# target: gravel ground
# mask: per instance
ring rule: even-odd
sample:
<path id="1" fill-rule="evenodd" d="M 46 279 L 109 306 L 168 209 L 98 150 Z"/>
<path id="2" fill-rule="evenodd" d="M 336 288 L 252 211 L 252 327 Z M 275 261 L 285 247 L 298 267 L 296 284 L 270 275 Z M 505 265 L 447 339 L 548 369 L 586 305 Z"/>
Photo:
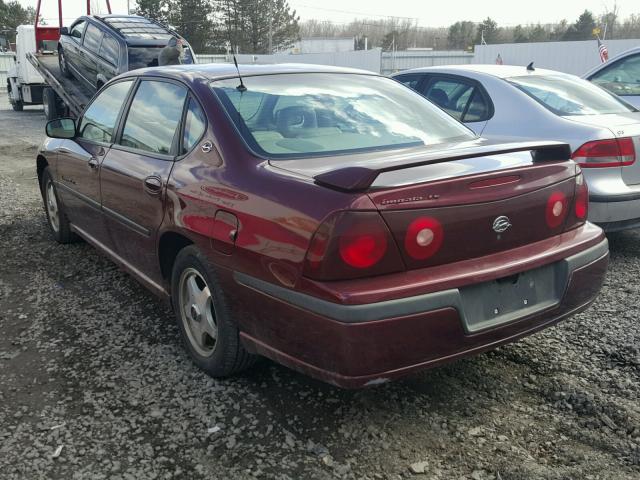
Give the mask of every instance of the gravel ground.
<path id="1" fill-rule="evenodd" d="M 14 114 L 0 99 L 0 242 L 3 258 L 0 264 L 0 474 L 3 479 L 148 479 L 157 478 L 392 479 L 407 478 L 495 480 L 538 479 L 640 479 L 640 329 L 638 305 L 640 262 L 640 233 L 631 231 L 611 237 L 612 265 L 600 298 L 588 311 L 517 344 L 383 386 L 362 391 L 342 391 L 314 381 L 265 360 L 244 376 L 225 381 L 212 380 L 195 368 L 185 354 L 170 310 L 87 244 L 55 245 L 47 230 L 35 179 L 34 155 L 45 121 L 37 109 Z"/>

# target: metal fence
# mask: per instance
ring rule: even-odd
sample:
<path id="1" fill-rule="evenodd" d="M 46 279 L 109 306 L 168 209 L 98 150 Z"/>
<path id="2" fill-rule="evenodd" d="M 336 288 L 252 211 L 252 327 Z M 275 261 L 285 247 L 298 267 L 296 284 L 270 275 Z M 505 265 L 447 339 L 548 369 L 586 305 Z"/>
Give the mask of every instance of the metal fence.
<path id="1" fill-rule="evenodd" d="M 525 66 L 533 61 L 535 66 L 559 71 L 581 76 L 592 68 L 600 64 L 597 40 L 582 41 L 551 42 L 486 45 L 476 45 L 472 64 L 495 64 L 499 54 L 504 64 Z M 604 42 L 609 52 L 609 59 L 629 49 L 640 45 L 640 39 L 632 39 L 630 40 L 608 40 Z"/>

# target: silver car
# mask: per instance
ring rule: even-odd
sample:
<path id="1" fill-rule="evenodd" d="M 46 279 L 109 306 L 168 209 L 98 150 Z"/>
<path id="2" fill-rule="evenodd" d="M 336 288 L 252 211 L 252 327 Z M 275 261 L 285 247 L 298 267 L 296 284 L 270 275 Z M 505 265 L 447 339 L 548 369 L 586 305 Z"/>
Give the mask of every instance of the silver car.
<path id="1" fill-rule="evenodd" d="M 599 85 L 622 98 L 636 107 L 640 109 L 640 46 L 626 51 L 587 72 L 583 77 L 588 80 Z"/>
<path id="2" fill-rule="evenodd" d="M 589 219 L 609 231 L 640 227 L 640 159 L 636 162 L 636 152 L 640 152 L 640 113 L 636 108 L 592 83 L 574 76 L 553 71 L 516 66 L 488 65 L 460 65 L 441 67 L 429 67 L 404 71 L 392 76 L 397 80 L 421 93 L 483 137 L 498 137 L 513 140 L 558 140 L 570 144 L 574 159 L 582 168 L 590 190 Z"/>

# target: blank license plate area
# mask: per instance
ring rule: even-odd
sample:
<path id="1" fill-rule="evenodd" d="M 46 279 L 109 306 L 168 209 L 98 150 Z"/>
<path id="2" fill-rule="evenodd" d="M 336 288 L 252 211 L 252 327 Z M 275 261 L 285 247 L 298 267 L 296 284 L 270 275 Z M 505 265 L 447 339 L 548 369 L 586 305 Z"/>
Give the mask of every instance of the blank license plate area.
<path id="1" fill-rule="evenodd" d="M 459 289 L 462 303 L 464 325 L 466 330 L 471 333 L 487 328 L 503 324 L 548 308 L 558 303 L 566 282 L 563 272 L 562 264 L 559 262 L 508 277 L 465 287 Z"/>

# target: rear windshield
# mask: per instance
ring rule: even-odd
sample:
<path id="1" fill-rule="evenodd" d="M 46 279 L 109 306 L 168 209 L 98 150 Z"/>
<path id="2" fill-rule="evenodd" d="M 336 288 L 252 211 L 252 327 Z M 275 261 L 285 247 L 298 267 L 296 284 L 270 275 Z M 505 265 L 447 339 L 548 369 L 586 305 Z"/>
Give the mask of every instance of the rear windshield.
<path id="1" fill-rule="evenodd" d="M 533 75 L 529 76 L 511 77 L 506 80 L 519 88 L 550 110 L 558 115 L 564 116 L 575 115 L 586 115 L 624 113 L 636 111 L 631 107 L 603 89 L 587 81 L 577 78 L 569 78 L 564 76 L 542 75 Z"/>
<path id="2" fill-rule="evenodd" d="M 238 78 L 215 81 L 212 86 L 243 137 L 254 151 L 272 158 L 303 157 L 433 144 L 476 138 L 472 132 L 417 93 L 390 79 L 372 75 L 328 73 L 301 73 L 243 77 L 247 90 L 242 92 L 236 88 L 239 84 Z"/>
<path id="3" fill-rule="evenodd" d="M 128 47 L 128 69 L 133 70 L 150 67 L 158 67 L 158 58 L 163 47 Z M 181 64 L 194 64 L 192 52 L 188 47 L 184 47 L 181 59 Z"/>

